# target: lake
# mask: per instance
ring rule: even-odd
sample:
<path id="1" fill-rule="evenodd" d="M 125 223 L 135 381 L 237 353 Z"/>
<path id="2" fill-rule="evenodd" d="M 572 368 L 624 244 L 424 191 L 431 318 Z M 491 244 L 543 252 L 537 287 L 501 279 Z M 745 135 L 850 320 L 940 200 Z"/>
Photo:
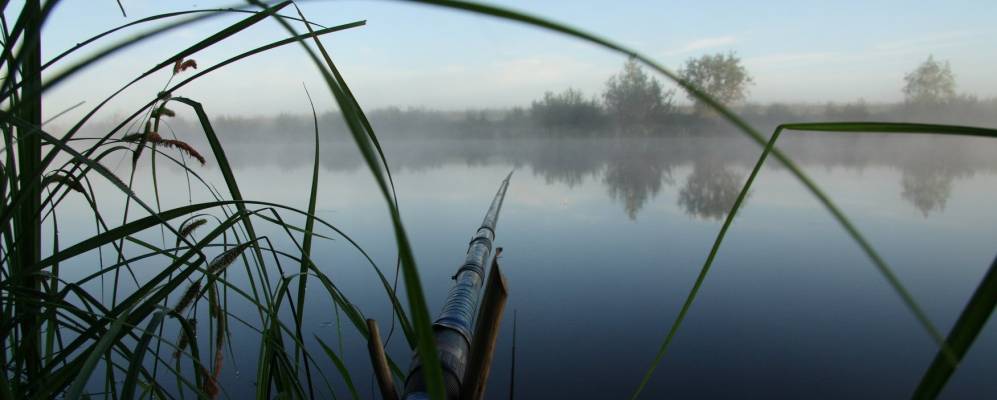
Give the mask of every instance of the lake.
<path id="1" fill-rule="evenodd" d="M 707 137 L 418 140 L 393 140 L 383 143 L 433 316 L 439 309 L 466 249 L 504 175 L 514 171 L 498 224 L 496 245 L 504 248 L 501 265 L 511 288 L 488 389 L 488 398 L 508 398 L 514 318 L 516 314 L 515 398 L 629 398 L 647 371 L 703 264 L 730 205 L 760 152 L 759 146 L 734 136 L 715 135 Z M 693 307 L 641 397 L 875 398 L 908 398 L 937 351 L 932 340 L 879 271 L 814 196 L 772 158 L 762 170 L 732 226 Z M 942 332 L 947 333 L 997 253 L 997 141 L 927 136 L 818 137 L 812 134 L 790 134 L 779 144 L 849 217 L 876 248 Z M 394 275 L 395 249 L 386 204 L 351 142 L 343 140 L 323 140 L 317 214 L 343 231 L 367 251 L 390 280 Z M 264 146 L 226 142 L 244 197 L 306 208 L 314 149 L 305 140 Z M 317 345 L 314 334 L 340 352 L 362 397 L 376 393 L 364 342 L 315 280 L 309 280 L 304 339 L 338 396 L 349 396 L 339 375 Z M 376 274 L 355 249 L 327 229 L 318 230 L 336 240 L 316 240 L 313 259 L 365 315 L 379 320 L 383 336 L 390 330 L 391 308 Z M 226 352 L 222 380 L 223 395 L 238 399 L 254 391 L 259 314 L 230 292 L 228 310 L 248 323 L 231 322 L 231 352 Z M 997 398 L 997 327 L 990 321 L 943 392 L 943 398 Z M 164 209 L 210 198 L 194 179 L 192 196 L 187 194 L 187 175 L 159 159 L 157 180 Z M 79 199 L 68 199 L 58 218 L 64 247 L 93 234 L 93 218 Z M 404 339 L 396 329 L 389 343 L 389 355 L 405 370 L 411 357 Z M 257 229 L 284 250 L 294 248 L 284 231 L 259 219 Z M 153 205 L 151 171 L 146 165 L 137 172 L 137 191 Z M 69 278 L 93 273 L 94 265 L 84 257 L 62 268 Z M 193 169 L 218 188 L 225 189 L 217 169 L 210 165 Z M 228 271 L 231 282 L 246 285 L 246 268 L 237 262 Z M 110 196 L 102 207 L 119 223 L 121 202 Z M 134 272 L 138 281 L 155 274 L 154 263 L 138 263 Z M 150 241 L 172 244 L 174 239 L 156 230 L 145 235 Z M 110 282 L 93 282 L 87 289 L 109 297 Z M 107 162 L 125 180 L 128 162 Z M 194 315 L 206 325 L 208 308 L 201 304 Z M 286 259 L 281 266 L 287 276 L 299 266 Z M 317 392 L 328 392 L 315 370 Z M 207 350 L 211 336 L 198 337 Z M 164 336 L 175 338 L 175 322 Z M 299 225 L 301 216 L 282 214 Z M 160 378 L 175 379 L 162 368 Z"/>

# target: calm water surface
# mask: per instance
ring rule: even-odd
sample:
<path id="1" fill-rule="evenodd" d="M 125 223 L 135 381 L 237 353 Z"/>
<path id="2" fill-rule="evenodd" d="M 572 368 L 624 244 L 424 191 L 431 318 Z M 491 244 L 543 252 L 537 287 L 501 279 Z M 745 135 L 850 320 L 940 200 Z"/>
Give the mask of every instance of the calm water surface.
<path id="1" fill-rule="evenodd" d="M 406 142 L 386 143 L 406 227 L 412 240 L 432 313 L 437 312 L 465 250 L 503 176 L 515 170 L 498 226 L 497 245 L 505 248 L 502 265 L 512 290 L 488 390 L 489 398 L 506 398 L 509 391 L 513 312 L 517 313 L 516 398 L 627 398 L 640 382 L 699 272 L 722 221 L 760 150 L 736 139 L 679 139 L 472 141 L 438 143 Z M 763 169 L 729 234 L 686 320 L 644 393 L 644 397 L 873 398 L 908 397 L 936 352 L 933 343 L 891 287 L 827 211 L 785 169 L 771 163 Z M 997 144 L 973 139 L 947 141 L 924 136 L 911 143 L 879 137 L 865 141 L 817 141 L 806 135 L 785 140 L 788 151 L 858 226 L 942 330 L 947 331 L 997 253 Z M 391 277 L 394 272 L 394 246 L 383 200 L 348 142 L 324 142 L 318 214 L 351 235 Z M 305 144 L 275 148 L 233 147 L 232 155 L 244 196 L 306 207 L 312 152 Z M 311 336 L 317 335 L 341 352 L 363 397 L 375 391 L 364 344 L 344 316 L 337 316 L 321 286 L 310 280 L 305 336 L 339 396 L 348 394 Z M 374 272 L 344 239 L 316 242 L 319 265 L 367 316 L 379 319 L 383 333 L 389 331 L 390 308 Z M 945 391 L 946 398 L 997 398 L 997 328 L 991 320 Z M 233 356 L 227 353 L 222 385 L 226 394 L 237 399 L 254 391 L 258 327 L 233 324 Z M 175 188 L 162 194 L 164 204 L 186 204 L 186 177 L 176 169 L 160 167 L 160 184 Z M 64 213 L 59 218 L 65 237 L 92 235 L 92 221 Z M 394 333 L 388 353 L 405 369 L 410 354 L 399 332 Z M 255 312 L 232 297 L 231 309 L 248 321 L 259 321 Z M 283 246 L 290 247 L 281 231 L 265 226 L 258 228 Z M 222 187 L 216 168 L 206 167 L 204 178 Z M 246 274 L 241 266 L 231 272 L 234 282 Z M 136 271 L 140 278 L 156 271 Z M 292 261 L 282 267 L 297 270 Z"/>

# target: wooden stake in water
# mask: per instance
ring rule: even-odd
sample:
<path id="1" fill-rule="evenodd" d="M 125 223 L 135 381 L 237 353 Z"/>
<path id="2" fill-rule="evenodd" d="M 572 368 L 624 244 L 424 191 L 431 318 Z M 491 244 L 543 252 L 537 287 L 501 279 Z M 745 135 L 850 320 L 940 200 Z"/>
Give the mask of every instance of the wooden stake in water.
<path id="1" fill-rule="evenodd" d="M 496 251 L 488 277 L 482 302 L 477 319 L 467 367 L 464 375 L 461 390 L 461 399 L 466 400 L 479 400 L 483 398 L 498 337 L 499 330 L 508 294 L 506 281 L 500 270 L 497 259 L 502 250 L 501 246 Z"/>
<path id="2" fill-rule="evenodd" d="M 374 319 L 366 319 L 369 332 L 368 348 L 372 364 L 382 396 L 383 400 L 397 400 L 398 396 L 389 368 L 381 339 L 378 325 Z"/>

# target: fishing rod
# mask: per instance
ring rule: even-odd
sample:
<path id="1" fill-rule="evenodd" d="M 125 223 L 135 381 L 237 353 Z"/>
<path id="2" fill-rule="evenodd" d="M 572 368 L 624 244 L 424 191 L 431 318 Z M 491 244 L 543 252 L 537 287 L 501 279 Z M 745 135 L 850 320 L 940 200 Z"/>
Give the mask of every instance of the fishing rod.
<path id="1" fill-rule="evenodd" d="M 481 306 L 478 310 L 478 299 L 485 279 L 485 269 L 492 254 L 496 225 L 512 172 L 501 183 L 480 226 L 470 241 L 464 261 L 452 278 L 454 283 L 449 292 L 441 312 L 433 324 L 434 337 L 443 374 L 446 399 L 478 399 L 482 397 L 497 337 L 498 328 L 507 295 L 505 280 L 498 268 L 497 257 L 501 252 L 501 248 L 496 249 Z M 383 351 L 380 347 L 380 339 L 373 334 L 369 345 L 372 359 L 383 397 L 387 400 L 397 399 L 392 381 L 383 358 Z M 429 399 L 419 356 L 415 353 L 401 399 L 408 400 Z M 479 312 L 475 327 L 475 310 Z"/>

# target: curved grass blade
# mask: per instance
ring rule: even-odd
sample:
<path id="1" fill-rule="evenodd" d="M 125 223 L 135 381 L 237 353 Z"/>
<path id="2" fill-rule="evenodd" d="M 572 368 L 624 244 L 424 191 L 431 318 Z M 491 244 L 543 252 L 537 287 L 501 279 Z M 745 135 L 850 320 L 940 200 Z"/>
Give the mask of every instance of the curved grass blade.
<path id="1" fill-rule="evenodd" d="M 162 33 L 196 22 L 219 15 L 220 12 L 197 16 L 164 26 L 136 36 L 118 43 L 89 57 L 46 79 L 42 87 L 42 93 L 99 60 L 126 48 L 133 46 L 147 39 L 157 36 Z M 241 31 L 274 14 L 291 3 L 290 1 L 284 1 L 267 8 L 202 40 L 162 62 L 143 75 L 147 74 L 173 64 L 176 60 L 185 58 Z M 3 98 L 9 97 L 9 93 L 4 93 Z"/>
<path id="2" fill-rule="evenodd" d="M 832 132 L 928 133 L 936 133 L 952 135 L 965 135 L 991 137 L 997 137 L 997 131 L 983 128 L 956 126 L 920 124 L 867 123 L 814 123 L 781 125 L 774 131 L 728 214 L 704 264 L 678 315 L 672 325 L 650 369 L 639 387 L 643 388 L 649 380 L 652 373 L 663 357 L 703 283 L 728 229 L 769 153 L 775 149 L 775 143 L 784 129 L 790 130 Z M 938 343 L 940 336 L 921 308 L 884 261 L 848 219 L 813 182 L 808 180 L 803 182 L 845 227 L 851 237 L 857 242 L 905 303 L 922 325 Z M 941 354 L 952 356 L 943 340 L 939 345 Z M 796 168 L 791 162 L 787 167 Z M 639 388 L 634 397 L 640 393 Z M 946 357 L 950 362 L 952 357 Z"/>
<path id="3" fill-rule="evenodd" d="M 56 63 L 63 58 L 98 40 L 121 30 L 134 26 L 162 19 L 166 19 L 191 14 L 214 13 L 255 13 L 255 11 L 237 9 L 235 8 L 216 8 L 212 9 L 205 9 L 189 10 L 159 14 L 147 17 L 121 25 L 98 34 L 78 43 L 72 47 L 64 51 L 41 66 L 43 70 Z M 280 15 L 278 13 L 277 17 L 297 20 L 299 18 Z M 318 24 L 314 24 L 321 28 L 326 28 Z"/>
<path id="4" fill-rule="evenodd" d="M 997 259 L 995 259 L 988 271 L 960 315 L 955 325 L 950 332 L 946 342 L 956 360 L 953 360 L 940 350 L 935 357 L 916 389 L 913 398 L 918 399 L 932 399 L 938 396 L 976 338 L 983 329 L 987 321 L 997 306 Z"/>
<path id="5" fill-rule="evenodd" d="M 343 378 L 354 400 L 358 400 L 360 399 L 348 370 L 343 362 L 335 353 L 332 349 L 317 336 L 314 336 L 324 351 L 333 363 Z"/>
<path id="6" fill-rule="evenodd" d="M 176 60 L 187 56 L 223 40 L 273 14 L 291 2 L 286 1 L 273 7 L 268 8 L 224 29 L 172 56 L 130 82 L 96 106 L 93 110 L 81 119 L 63 138 L 59 143 L 65 144 L 97 110 L 126 88 L 162 68 L 171 64 Z M 59 80 L 67 78 L 77 71 L 123 48 L 166 31 L 217 14 L 208 14 L 176 23 L 140 36 L 98 54 L 71 67 L 66 71 L 46 80 L 41 89 L 41 93 L 59 82 Z M 41 160 L 37 173 L 31 170 L 26 176 L 36 175 L 40 176 L 42 171 L 52 162 L 54 158 L 66 146 L 58 146 Z M 10 204 L 15 207 L 27 199 L 29 190 L 38 184 L 33 182 Z M 6 224 L 10 216 L 9 208 L 2 211 L 2 224 Z M 43 134 L 38 124 L 33 124 L 37 130 L 31 133 Z M 5 118 L 13 112 L 17 107 L 13 107 L 5 113 Z M 6 93 L 2 98 L 8 98 Z"/>
<path id="7" fill-rule="evenodd" d="M 306 87 L 303 88 L 310 105 L 313 117 L 314 139 L 314 155 L 312 177 L 310 188 L 308 208 L 302 247 L 302 260 L 300 264 L 299 273 L 298 299 L 295 318 L 297 339 L 299 343 L 304 341 L 301 329 L 304 315 L 308 261 L 311 257 L 312 235 L 315 222 L 314 216 L 316 208 L 319 173 L 320 145 L 317 112 L 313 101 Z M 310 397 L 314 397 L 311 375 L 310 362 L 306 359 L 304 364 Z M 299 357 L 305 350 L 298 346 L 295 355 L 295 365 L 299 365 Z"/>
<path id="8" fill-rule="evenodd" d="M 670 344 L 675 336 L 697 295 L 711 268 L 712 264 L 726 234 L 736 214 L 747 195 L 750 188 L 768 155 L 772 150 L 781 130 L 777 129 L 766 145 L 765 149 L 759 158 L 730 209 L 703 265 L 691 289 L 670 328 L 655 357 L 637 389 L 631 398 L 636 399 L 649 381 L 653 373 L 664 357 Z"/>
<path id="9" fill-rule="evenodd" d="M 201 103 L 184 97 L 177 97 L 173 100 L 189 106 L 194 110 L 211 148 L 216 161 L 231 195 L 232 199 L 236 201 L 236 208 L 245 217 L 242 222 L 247 232 L 248 240 L 255 243 L 258 238 L 251 220 L 243 203 L 243 198 L 237 182 L 224 150 Z M 269 284 L 270 279 L 265 267 L 258 268 L 261 278 L 261 283 L 264 287 L 263 293 L 268 303 L 273 301 L 270 295 L 272 289 Z M 262 263 L 263 256 L 258 246 L 254 245 L 253 248 L 258 264 Z M 251 273 L 249 274 L 251 286 L 255 295 L 257 292 L 256 285 Z"/>
<path id="10" fill-rule="evenodd" d="M 364 25 L 365 20 L 347 24 L 324 29 L 310 34 L 301 35 L 298 37 L 290 38 L 268 44 L 240 54 L 212 66 L 171 87 L 167 92 L 175 90 L 190 83 L 196 79 L 216 70 L 247 57 L 267 51 L 287 44 L 294 43 L 311 35 L 320 35 Z M 105 104 L 126 88 L 140 79 L 139 78 L 120 89 L 99 104 L 77 123 L 61 140 L 62 145 L 68 142 L 84 123 Z M 146 104 L 143 108 L 135 112 L 113 129 L 108 135 L 101 139 L 91 148 L 96 149 L 131 120 L 138 116 L 144 109 L 153 105 L 159 99 L 154 99 Z M 10 207 L 0 212 L 0 225 L 6 226 L 11 216 L 10 211 L 25 200 L 26 196 L 20 196 L 8 203 Z M 57 155 L 58 151 L 51 151 L 41 163 L 45 169 Z M 8 153 L 8 157 L 12 159 L 12 153 Z M 60 150 L 64 146 L 55 146 Z M 84 154 L 91 155 L 90 150 Z M 14 176 L 13 171 L 7 175 Z"/>
<path id="11" fill-rule="evenodd" d="M 997 129 L 955 125 L 937 124 L 909 123 L 879 122 L 812 122 L 808 123 L 794 123 L 782 124 L 781 127 L 786 130 L 822 132 L 857 133 L 893 133 L 916 134 L 930 134 L 950 136 L 968 136 L 997 138 Z"/>
<path id="12" fill-rule="evenodd" d="M 382 164 L 371 142 L 375 132 L 365 130 L 363 123 L 363 112 L 354 98 L 347 93 L 345 80 L 338 73 L 326 49 L 317 39 L 313 39 L 324 57 L 325 65 L 305 43 L 301 42 L 303 48 L 319 69 L 342 112 L 343 116 L 366 163 L 371 170 L 388 205 L 397 245 L 402 263 L 412 322 L 416 336 L 416 348 L 423 365 L 423 371 L 430 396 L 435 399 L 442 399 L 444 395 L 442 370 L 437 352 L 429 313 L 419 276 L 417 267 L 398 208 L 390 194 Z M 297 35 L 294 29 L 284 21 L 279 21 L 291 35 Z M 336 76 L 332 76 L 329 71 L 333 72 Z"/>
<path id="13" fill-rule="evenodd" d="M 398 198 L 391 171 L 381 145 L 369 121 L 352 92 L 347 85 L 345 80 L 335 66 L 324 47 L 313 30 L 299 7 L 295 3 L 295 8 L 297 11 L 301 21 L 306 23 L 306 27 L 310 34 L 310 38 L 314 41 L 322 53 L 327 65 L 335 78 L 340 83 L 345 94 L 349 99 L 357 110 L 362 110 L 358 114 L 359 121 L 368 134 L 367 136 L 377 153 L 377 159 L 383 166 L 391 196 L 391 201 L 395 208 L 399 208 Z M 400 253 L 396 260 L 396 265 L 394 283 L 391 288 L 392 292 L 397 292 L 397 283 L 399 271 L 402 261 Z M 401 320 L 404 314 L 394 313 L 392 320 L 391 331 L 388 336 L 389 341 L 393 332 L 395 319 Z M 413 344 L 413 338 L 408 330 L 404 330 L 405 322 L 400 322 L 403 326 L 403 330 L 411 348 Z"/>
<path id="14" fill-rule="evenodd" d="M 116 341 L 123 333 L 97 335 L 109 321 L 115 321 L 128 311 L 128 324 L 133 327 L 139 323 L 155 309 L 171 293 L 179 287 L 197 268 L 201 261 L 191 264 L 187 263 L 196 254 L 200 256 L 200 260 L 204 260 L 201 249 L 240 220 L 240 215 L 234 215 L 214 229 L 189 250 L 185 252 L 145 284 L 106 313 L 102 319 L 92 324 L 87 330 L 73 341 L 59 357 L 55 358 L 49 368 L 65 359 L 82 347 L 87 340 L 98 337 L 103 341 L 105 337 L 114 336 Z M 64 366 L 54 371 L 44 371 L 48 379 L 45 386 L 36 388 L 39 392 L 39 396 L 49 396 L 60 391 L 64 384 L 76 376 L 82 360 L 78 357 L 66 362 Z M 82 355 L 91 354 L 96 348 L 92 347 L 82 351 Z"/>
<path id="15" fill-rule="evenodd" d="M 173 24 L 136 37 L 131 40 L 103 52 L 77 64 L 74 68 L 81 69 L 123 48 L 142 40 L 150 38 L 168 30 L 201 20 L 216 14 L 209 15 L 190 19 Z M 228 31 L 231 35 L 247 26 L 241 26 L 250 21 L 249 25 L 258 21 L 254 12 L 254 16 L 240 22 L 217 34 L 212 36 L 214 41 L 204 40 L 182 52 L 170 57 L 160 65 L 166 65 L 184 54 L 190 54 L 200 49 L 205 48 L 229 36 L 221 33 Z M 88 113 L 72 128 L 68 131 L 62 139 L 63 144 L 72 138 L 79 129 L 104 105 L 134 83 L 148 76 L 161 67 L 157 67 L 136 78 L 109 96 Z M 0 211 L 0 225 L 7 225 L 11 216 L 9 211 L 28 198 L 26 193 L 16 197 L 5 210 Z M 246 52 L 210 69 L 214 70 L 223 65 L 262 51 L 291 42 L 285 42 L 278 44 L 272 44 Z M 55 150 L 49 152 L 41 162 L 39 170 L 45 170 L 55 158 L 64 146 L 56 146 Z M 130 120 L 139 114 L 141 109 L 124 121 L 95 146 L 94 150 L 105 140 Z M 345 29 L 362 24 L 362 22 L 322 30 L 326 33 L 341 29 Z M 280 8 L 289 3 L 283 2 L 274 9 L 268 8 L 273 14 Z M 44 84 L 48 87 L 55 83 L 51 78 Z M 72 75 L 72 71 L 68 71 L 60 75 L 66 77 Z M 190 82 L 193 78 L 182 82 L 185 83 Z"/>
<path id="16" fill-rule="evenodd" d="M 149 344 L 153 336 L 164 317 L 164 313 L 160 312 L 154 314 L 147 326 L 143 335 L 135 347 L 136 351 L 133 355 L 128 367 L 126 378 L 122 387 L 122 399 L 129 400 L 133 398 L 138 378 L 138 373 L 142 368 L 142 363 L 145 358 L 145 354 L 149 348 Z"/>
<path id="17" fill-rule="evenodd" d="M 736 127 L 758 144 L 763 146 L 767 143 L 759 132 L 738 116 L 699 88 L 658 64 L 648 57 L 628 48 L 597 36 L 563 24 L 503 8 L 460 1 L 444 0 L 412 0 L 416 2 L 441 6 L 446 8 L 457 9 L 519 22 L 572 36 L 620 53 L 637 60 L 671 80 Z M 888 270 L 883 263 L 878 263 L 879 257 L 861 237 L 851 224 L 816 187 L 811 180 L 780 151 L 776 147 L 768 150 L 795 175 L 824 205 L 836 220 L 844 227 L 881 271 Z M 927 320 L 919 317 L 926 330 L 932 335 L 940 346 L 944 346 L 944 341 L 934 326 Z M 633 398 L 638 396 L 650 377 L 650 373 L 655 367 L 663 354 L 659 351 L 655 363 L 651 366 L 642 383 L 635 391 Z M 904 301 L 915 315 L 919 315 L 919 308 L 911 308 L 909 298 Z"/>
<path id="18" fill-rule="evenodd" d="M 300 328 L 302 323 L 304 309 L 308 262 L 304 260 L 311 258 L 312 233 L 315 221 L 314 216 L 316 208 L 319 173 L 320 149 L 320 145 L 317 114 L 314 103 L 306 87 L 305 92 L 312 110 L 314 133 L 314 155 L 312 177 L 310 188 L 309 201 L 302 247 L 302 260 L 299 270 L 301 277 L 299 281 L 298 294 L 298 306 L 296 318 L 297 322 L 299 340 L 302 340 Z"/>
<path id="19" fill-rule="evenodd" d="M 272 223 L 277 224 L 281 224 L 285 227 L 293 231 L 301 233 L 309 232 L 304 228 L 299 227 L 273 218 L 262 214 L 257 214 L 257 217 Z M 310 231 L 310 233 L 313 237 L 315 237 L 327 240 L 334 241 L 335 239 L 329 236 Z"/>
<path id="20" fill-rule="evenodd" d="M 132 308 L 127 308 L 119 317 L 114 319 L 109 329 L 103 335 L 98 342 L 94 344 L 88 352 L 89 354 L 76 371 L 76 375 L 67 391 L 65 399 L 73 400 L 80 399 L 83 395 L 86 383 L 100 358 L 118 341 L 118 335 L 124 326 L 126 321 L 130 316 Z"/>

